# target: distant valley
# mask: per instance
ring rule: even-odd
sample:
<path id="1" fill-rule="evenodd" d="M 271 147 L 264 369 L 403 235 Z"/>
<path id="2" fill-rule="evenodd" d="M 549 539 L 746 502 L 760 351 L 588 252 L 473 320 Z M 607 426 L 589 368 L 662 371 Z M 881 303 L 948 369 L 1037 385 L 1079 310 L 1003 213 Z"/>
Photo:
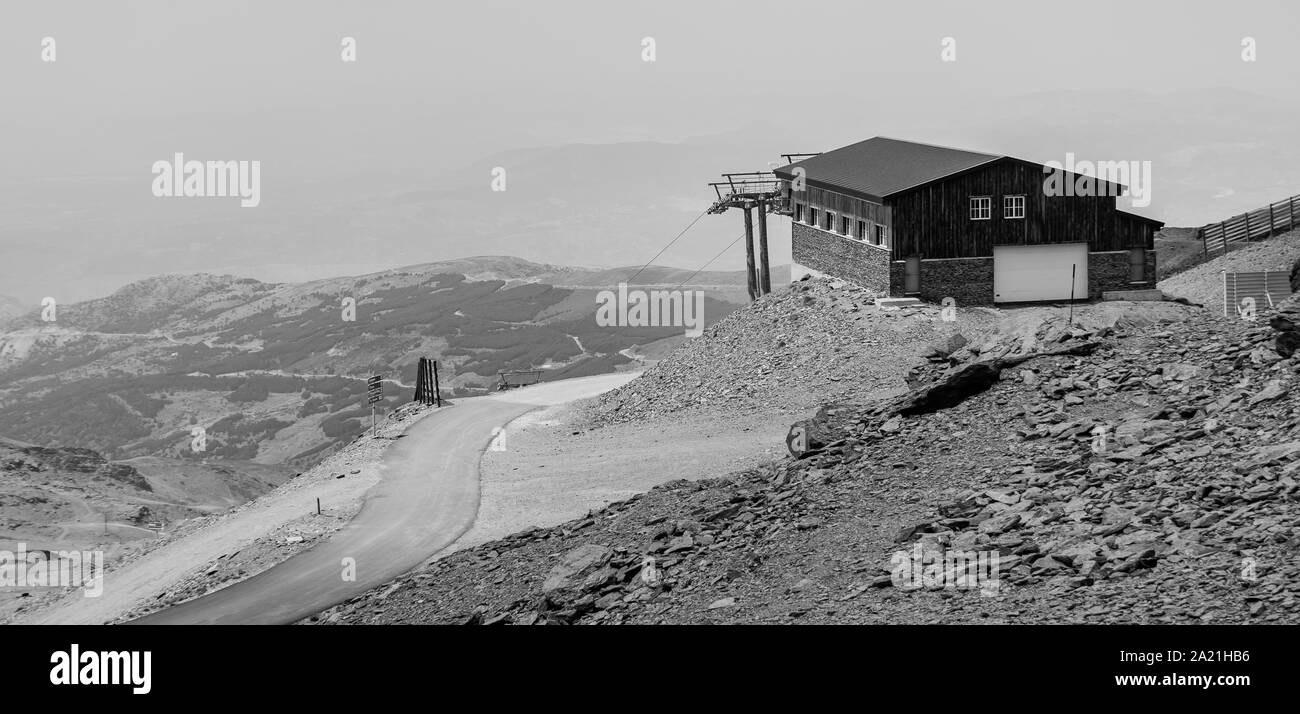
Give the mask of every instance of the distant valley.
<path id="1" fill-rule="evenodd" d="M 511 257 L 463 259 L 299 284 L 271 284 L 243 278 L 202 274 L 162 276 L 133 283 L 104 298 L 59 307 L 56 323 L 42 322 L 36 308 L 0 323 L 0 435 L 44 446 L 90 448 L 113 460 L 152 457 L 206 462 L 215 460 L 306 468 L 369 427 L 365 377 L 381 373 L 387 381 L 380 414 L 410 400 L 419 356 L 438 359 L 445 397 L 479 395 L 494 387 L 499 370 L 542 369 L 547 380 L 628 369 L 685 339 L 680 328 L 599 327 L 595 322 L 596 292 L 614 287 L 637 269 L 587 269 L 538 264 Z M 705 321 L 710 325 L 747 301 L 743 272 L 703 272 L 691 279 L 691 286 L 706 290 Z M 638 276 L 637 284 L 672 287 L 692 276 L 689 271 L 649 267 Z"/>

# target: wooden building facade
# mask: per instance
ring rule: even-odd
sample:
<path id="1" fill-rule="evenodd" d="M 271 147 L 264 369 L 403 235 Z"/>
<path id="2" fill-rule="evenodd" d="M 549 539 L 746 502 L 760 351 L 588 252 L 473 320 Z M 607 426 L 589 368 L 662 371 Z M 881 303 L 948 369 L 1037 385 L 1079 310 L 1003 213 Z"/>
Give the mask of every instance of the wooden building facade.
<path id="1" fill-rule="evenodd" d="M 1099 298 L 1103 291 L 1141 289 L 1155 286 L 1154 234 L 1163 223 L 1119 210 L 1115 204 L 1120 185 L 1061 171 L 1051 186 L 1045 166 L 1017 159 L 877 137 L 775 170 L 789 188 L 796 273 L 825 273 L 895 296 L 912 295 L 936 302 L 950 296 L 964 304 Z"/>

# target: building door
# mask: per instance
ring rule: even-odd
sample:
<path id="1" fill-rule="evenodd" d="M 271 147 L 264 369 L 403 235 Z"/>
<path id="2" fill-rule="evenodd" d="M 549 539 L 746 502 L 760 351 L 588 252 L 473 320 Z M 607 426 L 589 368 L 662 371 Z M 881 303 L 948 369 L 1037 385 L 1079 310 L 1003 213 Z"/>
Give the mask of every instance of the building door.
<path id="1" fill-rule="evenodd" d="M 1088 246 L 1085 242 L 1072 244 L 1020 245 L 994 246 L 994 303 L 1066 300 L 1088 298 Z"/>
<path id="2" fill-rule="evenodd" d="M 908 256 L 906 261 L 904 290 L 906 294 L 915 294 L 920 292 L 920 279 L 921 257 L 918 255 Z"/>
<path id="3" fill-rule="evenodd" d="M 1130 282 L 1137 283 L 1146 281 L 1145 272 L 1145 249 L 1133 249 L 1129 251 L 1130 277 Z"/>

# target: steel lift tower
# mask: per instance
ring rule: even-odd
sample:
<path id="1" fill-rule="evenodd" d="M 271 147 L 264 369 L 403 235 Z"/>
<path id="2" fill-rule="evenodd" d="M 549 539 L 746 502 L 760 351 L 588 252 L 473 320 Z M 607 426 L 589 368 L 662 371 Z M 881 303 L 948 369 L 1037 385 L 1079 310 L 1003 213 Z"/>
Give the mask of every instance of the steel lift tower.
<path id="1" fill-rule="evenodd" d="M 770 266 L 768 254 L 767 217 L 769 211 L 781 215 L 790 215 L 791 182 L 781 180 L 772 171 L 723 173 L 723 181 L 709 183 L 715 190 L 717 199 L 708 210 L 708 214 L 721 214 L 732 208 L 741 208 L 744 212 L 747 265 L 747 285 L 751 301 L 771 292 Z M 754 224 L 753 209 L 758 211 L 759 238 L 758 263 L 756 267 L 753 233 Z M 812 156 L 817 154 L 782 154 L 789 164 L 800 158 Z"/>

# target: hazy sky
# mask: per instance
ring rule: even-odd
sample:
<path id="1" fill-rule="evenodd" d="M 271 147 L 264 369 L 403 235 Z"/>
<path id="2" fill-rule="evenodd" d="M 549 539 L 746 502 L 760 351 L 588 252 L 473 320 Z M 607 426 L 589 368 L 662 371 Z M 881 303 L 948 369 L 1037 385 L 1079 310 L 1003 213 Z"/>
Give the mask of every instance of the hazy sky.
<path id="1" fill-rule="evenodd" d="M 79 2 L 4 3 L 0 25 L 0 63 L 11 120 L 26 128 L 63 127 L 80 130 L 72 145 L 114 141 L 93 131 L 106 120 L 192 122 L 219 130 L 220 116 L 289 112 L 355 112 L 355 120 L 421 108 L 413 117 L 438 144 L 418 153 L 422 158 L 464 152 L 465 158 L 530 139 L 539 142 L 669 139 L 724 130 L 761 116 L 778 121 L 794 121 L 799 97 L 841 95 L 844 103 L 827 111 L 858 112 L 863 94 L 874 105 L 908 103 L 920 111 L 941 111 L 954 94 L 994 97 L 1050 90 L 1126 89 L 1169 90 L 1230 86 L 1270 95 L 1294 93 L 1300 71 L 1300 44 L 1293 41 L 1300 10 L 1295 2 L 1138 1 L 1098 2 L 800 2 L 659 1 L 655 2 L 397 2 L 312 0 L 308 2 L 121 2 L 90 0 Z M 44 35 L 58 40 L 57 64 L 41 64 L 38 44 Z M 358 63 L 344 64 L 338 56 L 343 35 L 358 39 Z M 1248 64 L 1240 60 L 1240 40 L 1248 35 L 1258 40 L 1259 61 Z M 958 62 L 939 62 L 942 37 L 957 39 Z M 642 62 L 640 42 L 649 35 L 658 43 L 655 63 Z M 34 152 L 57 148 L 18 142 Z"/>
<path id="2" fill-rule="evenodd" d="M 1048 118 L 1054 106 L 1097 136 L 1103 127 L 1120 151 L 1168 136 L 1186 122 L 1202 121 L 1194 153 L 1240 143 L 1252 156 L 1234 169 L 1239 175 L 1267 174 L 1258 186 L 1232 185 L 1203 190 L 1235 202 L 1166 217 L 1179 225 L 1291 195 L 1299 177 L 1268 165 L 1275 130 L 1241 138 L 1254 124 L 1232 113 L 1295 105 L 1300 66 L 1300 4 L 1290 1 L 1100 2 L 675 2 L 332 2 L 123 2 L 88 0 L 81 2 L 7 2 L 0 7 L 1 187 L 10 198 L 0 205 L 0 249 L 19 260 L 0 261 L 0 293 L 29 299 L 53 288 L 88 298 L 143 274 L 196 267 L 144 254 L 132 270 L 68 280 L 86 265 L 69 266 L 70 255 L 105 249 L 102 233 L 77 235 L 77 226 L 110 223 L 123 235 L 155 225 L 153 204 L 114 213 L 96 207 L 117 200 L 89 184 L 66 184 L 35 199 L 18 189 L 41 179 L 117 181 L 147 196 L 152 162 L 179 150 L 206 158 L 274 159 L 278 186 L 307 186 L 310 182 L 442 175 L 496 152 L 577 142 L 673 141 L 716 134 L 753 142 L 756 166 L 774 157 L 773 150 L 822 150 L 883 133 L 1042 160 L 1057 158 L 1076 137 Z M 475 243 L 448 236 L 438 257 L 476 254 Z M 57 41 L 57 62 L 41 62 L 41 40 L 48 35 Z M 357 63 L 340 61 L 340 39 L 356 38 Z M 942 38 L 956 39 L 957 62 L 940 62 Z M 1255 38 L 1259 60 L 1242 62 L 1243 37 Z M 653 251 L 643 242 L 620 263 L 633 265 Z M 641 60 L 644 37 L 655 38 L 656 62 Z M 1129 116 L 1141 111 L 1143 128 L 1124 131 Z M 1198 115 L 1201 95 L 1214 104 L 1210 119 Z M 1095 118 L 1077 110 L 1096 92 Z M 1171 186 L 1192 185 L 1183 174 L 1167 174 Z M 192 222 L 206 221 L 208 207 L 195 207 Z M 139 249 L 118 236 L 113 251 Z M 736 267 L 742 259 L 731 254 L 718 267 Z M 385 258 L 371 256 L 364 268 L 382 267 Z M 326 272 L 347 268 L 331 257 Z M 1082 149 L 1097 148 L 1102 139 L 1088 138 Z"/>

